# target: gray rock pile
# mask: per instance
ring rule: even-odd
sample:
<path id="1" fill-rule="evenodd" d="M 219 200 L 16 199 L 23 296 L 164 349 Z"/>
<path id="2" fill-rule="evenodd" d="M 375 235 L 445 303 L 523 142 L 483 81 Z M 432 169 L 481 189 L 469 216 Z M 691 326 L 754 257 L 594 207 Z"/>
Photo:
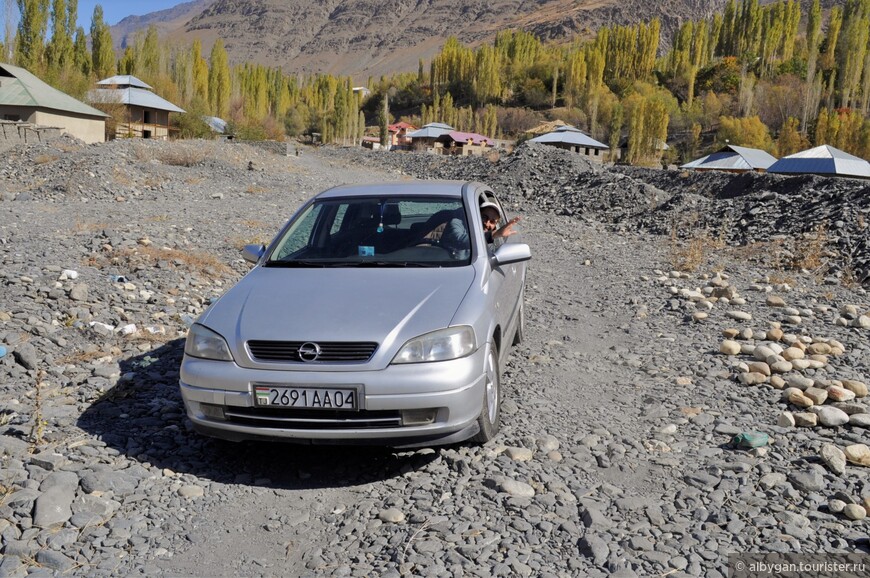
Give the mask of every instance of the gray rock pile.
<path id="1" fill-rule="evenodd" d="M 611 224 L 615 230 L 644 231 L 686 239 L 704 233 L 736 247 L 774 242 L 782 260 L 793 258 L 821 235 L 821 274 L 834 278 L 847 276 L 861 283 L 870 283 L 870 185 L 866 181 L 805 175 L 790 177 L 752 173 L 734 175 L 720 172 L 693 172 L 598 165 L 570 152 L 535 143 L 524 143 L 512 154 L 502 156 L 494 162 L 481 157 L 455 159 L 419 154 L 391 154 L 353 149 L 333 149 L 331 154 L 360 162 L 375 163 L 421 178 L 459 178 L 478 179 L 492 184 L 514 201 L 518 210 L 522 210 L 526 203 L 557 213 Z"/>

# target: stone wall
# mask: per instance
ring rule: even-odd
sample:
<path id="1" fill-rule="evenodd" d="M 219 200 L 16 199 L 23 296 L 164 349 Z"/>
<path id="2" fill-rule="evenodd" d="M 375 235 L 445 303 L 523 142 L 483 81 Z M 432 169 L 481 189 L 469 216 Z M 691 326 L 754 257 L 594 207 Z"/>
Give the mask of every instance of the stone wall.
<path id="1" fill-rule="evenodd" d="M 0 121 L 0 152 L 6 151 L 15 146 L 22 144 L 32 144 L 50 141 L 59 137 L 62 133 L 62 129 L 55 127 L 49 127 L 37 125 L 25 122 L 7 121 Z"/>

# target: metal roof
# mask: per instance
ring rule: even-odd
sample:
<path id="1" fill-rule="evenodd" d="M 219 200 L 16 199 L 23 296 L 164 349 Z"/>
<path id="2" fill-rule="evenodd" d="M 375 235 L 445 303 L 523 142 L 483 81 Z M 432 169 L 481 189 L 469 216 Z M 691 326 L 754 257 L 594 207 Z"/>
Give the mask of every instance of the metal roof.
<path id="1" fill-rule="evenodd" d="M 152 87 L 134 76 L 130 75 L 117 75 L 97 82 L 96 84 L 102 86 L 112 86 L 127 87 L 129 86 L 147 89 L 152 89 Z"/>
<path id="2" fill-rule="evenodd" d="M 225 133 L 227 129 L 228 123 L 224 120 L 218 117 L 208 116 L 203 116 L 202 118 L 204 122 L 208 125 L 211 130 L 217 133 Z"/>
<path id="3" fill-rule="evenodd" d="M 150 91 L 140 88 L 131 87 L 122 89 L 98 89 L 89 91 L 88 95 L 89 101 L 100 103 L 118 103 L 146 108 L 161 110 L 172 112 L 185 113 L 186 111 L 180 108 Z"/>
<path id="4" fill-rule="evenodd" d="M 577 146 L 601 149 L 609 149 L 610 147 L 590 137 L 575 127 L 568 125 L 558 127 L 555 131 L 530 139 L 530 142 L 549 144 L 565 144 Z"/>
<path id="5" fill-rule="evenodd" d="M 763 150 L 733 145 L 727 145 L 718 151 L 685 164 L 679 167 L 685 169 L 721 170 L 740 170 L 747 171 L 760 169 L 767 170 L 777 159 Z"/>
<path id="6" fill-rule="evenodd" d="M 847 153 L 829 145 L 822 145 L 784 157 L 772 165 L 767 170 L 772 173 L 789 174 L 814 174 L 864 178 L 870 178 L 870 162 Z"/>
<path id="7" fill-rule="evenodd" d="M 454 130 L 451 126 L 441 123 L 430 123 L 425 125 L 421 129 L 406 134 L 407 137 L 412 138 L 435 138 Z"/>
<path id="8" fill-rule="evenodd" d="M 24 69 L 6 64 L 0 64 L 0 105 L 31 107 L 42 109 L 48 109 L 89 116 L 104 118 L 108 115 L 52 87 Z"/>

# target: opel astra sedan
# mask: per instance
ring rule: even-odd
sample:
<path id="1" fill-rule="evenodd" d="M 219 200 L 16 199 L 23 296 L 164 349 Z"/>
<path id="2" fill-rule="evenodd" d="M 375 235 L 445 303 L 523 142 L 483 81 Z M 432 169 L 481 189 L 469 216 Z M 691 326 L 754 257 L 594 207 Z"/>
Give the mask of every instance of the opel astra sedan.
<path id="1" fill-rule="evenodd" d="M 530 250 L 517 234 L 487 242 L 480 206 L 496 206 L 502 223 L 506 222 L 502 206 L 491 189 L 476 182 L 426 181 L 336 187 L 319 194 L 304 204 L 268 246 L 248 245 L 243 254 L 255 267 L 204 312 L 188 332 L 180 374 L 180 388 L 189 418 L 200 433 L 231 440 L 265 439 L 314 443 L 362 444 L 410 447 L 468 441 L 486 443 L 499 431 L 501 399 L 500 370 L 511 347 L 522 338 L 524 323 L 524 282 Z"/>

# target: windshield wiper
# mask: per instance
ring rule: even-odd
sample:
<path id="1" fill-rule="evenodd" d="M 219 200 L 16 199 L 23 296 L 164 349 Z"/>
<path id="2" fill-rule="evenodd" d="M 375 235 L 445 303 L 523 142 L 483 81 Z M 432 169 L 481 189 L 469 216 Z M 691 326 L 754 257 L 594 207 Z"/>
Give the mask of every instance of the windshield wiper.
<path id="1" fill-rule="evenodd" d="M 317 261 L 303 260 L 292 260 L 288 261 L 271 261 L 266 263 L 265 267 L 288 268 L 321 268 L 335 266 L 335 263 Z"/>
<path id="2" fill-rule="evenodd" d="M 349 262 L 345 264 L 345 266 L 352 267 L 392 267 L 396 268 L 417 267 L 431 267 L 439 265 L 426 262 L 408 261 L 361 261 L 359 262 Z"/>

